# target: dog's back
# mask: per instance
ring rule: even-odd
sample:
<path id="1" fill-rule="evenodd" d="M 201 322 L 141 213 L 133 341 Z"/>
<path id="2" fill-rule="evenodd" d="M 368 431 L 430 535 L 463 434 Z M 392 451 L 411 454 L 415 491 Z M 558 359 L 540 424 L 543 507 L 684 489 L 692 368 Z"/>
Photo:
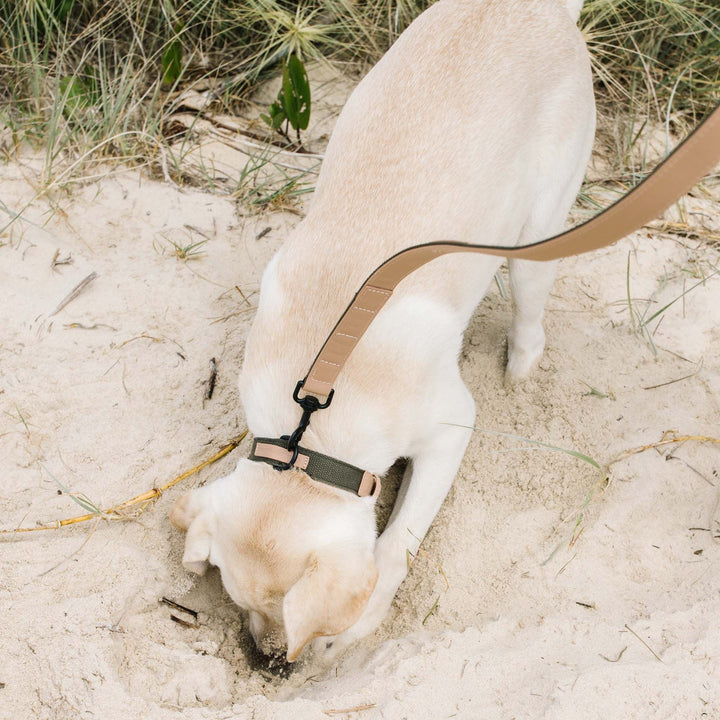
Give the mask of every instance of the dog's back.
<path id="1" fill-rule="evenodd" d="M 424 242 L 448 240 L 501 245 L 530 241 L 545 233 L 558 212 L 564 217 L 581 180 L 592 140 L 594 111 L 589 62 L 583 40 L 564 3 L 554 0 L 441 0 L 420 16 L 354 91 L 336 124 L 307 218 L 295 230 L 266 272 L 258 315 L 247 344 L 242 397 L 252 429 L 257 405 L 262 404 L 257 432 L 267 434 L 287 431 L 274 420 L 294 415 L 288 389 L 304 375 L 316 352 L 363 280 L 377 265 L 400 249 Z M 404 296 L 423 297 L 459 312 L 463 328 L 499 263 L 480 257 L 463 255 L 438 259 L 403 282 L 381 315 L 389 315 Z M 339 381 L 348 377 L 377 391 L 376 378 L 388 369 L 390 362 L 377 351 L 388 344 L 379 319 L 355 352 Z M 447 337 L 427 336 L 428 318 L 408 318 L 406 357 L 419 357 L 416 342 L 449 342 Z M 368 380 L 361 376 L 370 367 Z"/>

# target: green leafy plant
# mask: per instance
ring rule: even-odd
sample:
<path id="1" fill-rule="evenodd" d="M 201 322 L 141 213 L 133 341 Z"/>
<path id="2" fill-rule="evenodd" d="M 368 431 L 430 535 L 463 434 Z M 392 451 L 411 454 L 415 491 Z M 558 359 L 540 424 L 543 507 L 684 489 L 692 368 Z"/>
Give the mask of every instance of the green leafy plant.
<path id="1" fill-rule="evenodd" d="M 283 62 L 283 71 L 282 84 L 277 96 L 277 100 L 270 105 L 268 114 L 260 115 L 264 122 L 289 140 L 288 130 L 290 126 L 296 131 L 297 143 L 301 145 L 300 131 L 307 129 L 311 110 L 311 94 L 308 76 L 303 63 L 296 55 L 292 54 Z"/>
<path id="2" fill-rule="evenodd" d="M 199 179 L 183 153 L 176 155 L 165 133 L 187 90 L 206 92 L 218 112 L 235 115 L 282 57 L 288 59 L 288 82 L 293 83 L 290 64 L 361 62 L 362 68 L 377 61 L 402 31 L 433 0 L 365 0 L 359 3 L 348 0 L 161 0 L 0 0 L 0 116 L 18 144 L 24 140 L 45 147 L 44 182 L 73 181 L 90 171 L 99 158 L 156 166 L 159 157 L 172 159 L 172 173 L 226 191 L 207 175 Z M 645 164 L 636 167 L 632 149 L 640 150 L 647 132 L 663 122 L 673 135 L 683 135 L 716 103 L 720 69 L 720 5 L 717 0 L 585 0 L 580 24 L 592 54 L 597 99 L 604 116 L 618 121 L 607 126 L 607 147 L 614 172 L 622 176 L 629 171 L 644 174 Z M 291 118 L 309 114 L 309 101 L 289 110 L 279 101 L 267 115 L 272 127 L 293 135 Z"/>

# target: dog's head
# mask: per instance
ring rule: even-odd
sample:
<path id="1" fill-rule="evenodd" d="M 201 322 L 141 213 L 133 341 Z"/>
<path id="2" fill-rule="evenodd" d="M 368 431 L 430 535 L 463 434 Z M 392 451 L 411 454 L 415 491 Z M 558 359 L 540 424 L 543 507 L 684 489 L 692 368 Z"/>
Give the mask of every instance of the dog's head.
<path id="1" fill-rule="evenodd" d="M 374 561 L 375 521 L 371 503 L 315 483 L 297 468 L 280 472 L 265 464 L 242 459 L 235 472 L 204 487 L 191 491 L 178 499 L 170 514 L 171 523 L 187 532 L 183 564 L 187 569 L 202 575 L 209 564 L 219 567 L 225 588 L 235 603 L 249 611 L 251 633 L 259 649 L 266 654 L 276 654 L 281 647 L 287 645 L 287 660 L 294 661 L 307 643 L 315 637 L 336 635 L 347 629 L 358 619 L 374 588 L 378 572 Z"/>

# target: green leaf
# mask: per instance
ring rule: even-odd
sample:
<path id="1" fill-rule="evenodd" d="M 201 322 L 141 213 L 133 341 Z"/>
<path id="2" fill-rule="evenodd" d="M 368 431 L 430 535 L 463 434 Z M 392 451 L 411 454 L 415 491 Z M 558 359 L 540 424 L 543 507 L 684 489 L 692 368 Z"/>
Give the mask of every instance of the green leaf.
<path id="1" fill-rule="evenodd" d="M 309 122 L 311 105 L 310 86 L 308 76 L 303 63 L 297 56 L 293 55 L 288 58 L 287 66 L 289 78 L 296 104 L 296 123 L 292 123 L 294 128 L 305 130 Z"/>
<path id="2" fill-rule="evenodd" d="M 309 123 L 311 105 L 310 88 L 308 77 L 303 63 L 297 56 L 291 55 L 283 65 L 283 76 L 281 93 L 278 98 L 292 127 L 296 130 L 305 130 Z"/>
<path id="3" fill-rule="evenodd" d="M 166 84 L 171 85 L 177 81 L 182 71 L 182 44 L 177 36 L 167 44 L 162 55 L 162 64 L 163 80 Z"/>
<path id="4" fill-rule="evenodd" d="M 91 514 L 102 515 L 103 513 L 87 496 L 74 494 L 57 479 L 47 468 L 43 463 L 39 463 L 40 465 L 55 482 L 64 494 L 69 497 L 87 512 Z"/>
<path id="5" fill-rule="evenodd" d="M 298 100 L 295 94 L 289 70 L 289 64 L 284 61 L 283 69 L 282 91 L 278 98 L 281 102 L 284 111 L 292 127 L 298 129 Z"/>
<path id="6" fill-rule="evenodd" d="M 64 21 L 69 12 L 74 4 L 75 0 L 55 0 L 52 9 L 53 14 L 56 20 L 60 22 Z"/>
<path id="7" fill-rule="evenodd" d="M 278 102 L 275 102 L 270 105 L 267 116 L 266 114 L 261 115 L 261 119 L 273 129 L 277 130 L 286 119 L 285 112 Z"/>
<path id="8" fill-rule="evenodd" d="M 72 76 L 66 76 L 60 79 L 59 87 L 64 99 L 66 115 L 74 113 L 92 106 L 97 98 L 97 94 L 94 79 L 77 75 Z"/>
<path id="9" fill-rule="evenodd" d="M 308 127 L 311 107 L 310 86 L 307 73 L 301 60 L 296 55 L 291 55 L 282 63 L 282 83 L 276 101 L 270 107 L 267 114 L 261 115 L 261 119 L 272 128 L 278 130 L 286 120 L 297 131 L 304 130 Z"/>

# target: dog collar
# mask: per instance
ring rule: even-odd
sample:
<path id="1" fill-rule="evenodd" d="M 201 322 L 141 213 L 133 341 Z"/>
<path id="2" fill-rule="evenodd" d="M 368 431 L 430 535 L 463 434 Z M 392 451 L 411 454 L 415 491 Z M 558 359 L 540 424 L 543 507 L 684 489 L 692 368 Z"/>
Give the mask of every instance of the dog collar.
<path id="1" fill-rule="evenodd" d="M 303 470 L 312 479 L 350 492 L 360 497 L 377 497 L 381 487 L 380 478 L 376 475 L 334 458 L 299 446 L 292 450 L 288 449 L 290 438 L 285 439 L 255 438 L 249 457 L 250 460 L 268 463 L 279 471 L 293 467 Z"/>

